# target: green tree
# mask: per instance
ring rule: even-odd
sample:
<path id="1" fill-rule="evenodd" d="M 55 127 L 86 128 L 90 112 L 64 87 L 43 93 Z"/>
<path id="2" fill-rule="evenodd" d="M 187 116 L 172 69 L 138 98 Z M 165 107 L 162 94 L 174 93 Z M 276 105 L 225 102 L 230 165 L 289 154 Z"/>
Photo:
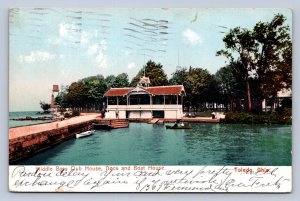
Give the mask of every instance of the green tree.
<path id="1" fill-rule="evenodd" d="M 213 75 L 210 74 L 206 69 L 198 68 L 194 68 L 190 67 L 188 71 L 187 68 L 179 68 L 173 73 L 171 78 L 169 81 L 170 84 L 175 85 L 179 84 L 184 86 L 186 93 L 185 101 L 184 102 L 184 106 L 188 108 L 192 107 L 193 109 L 200 108 L 205 109 L 205 102 L 213 102 L 218 101 L 217 97 L 218 89 L 215 87 L 217 86 Z"/>
<path id="2" fill-rule="evenodd" d="M 49 113 L 49 110 L 51 106 L 50 104 L 43 102 L 45 101 L 40 101 L 40 105 L 44 112 L 45 113 Z"/>
<path id="3" fill-rule="evenodd" d="M 281 14 L 277 14 L 272 20 L 271 22 L 260 22 L 255 25 L 253 32 L 254 37 L 257 42 L 257 54 L 255 55 L 258 80 L 260 84 L 260 89 L 263 97 L 270 101 L 273 104 L 277 97 L 277 92 L 284 88 L 290 88 L 292 83 L 292 44 L 290 34 L 290 30 L 289 26 L 285 25 L 286 18 Z"/>
<path id="4" fill-rule="evenodd" d="M 251 89 L 251 82 L 262 92 L 256 94 L 260 94 L 274 101 L 275 97 L 277 96 L 277 92 L 283 88 L 289 87 L 291 83 L 292 45 L 288 26 L 284 24 L 286 18 L 282 15 L 277 13 L 271 22 L 258 22 L 255 26 L 252 31 L 238 27 L 230 30 L 223 39 L 226 49 L 217 52 L 217 56 L 222 55 L 227 57 L 231 62 L 236 61 L 242 64 L 238 70 L 240 77 L 246 82 L 246 91 L 248 103 L 248 111 L 252 111 L 252 99 L 251 92 L 256 90 Z"/>
<path id="5" fill-rule="evenodd" d="M 93 110 L 97 109 L 101 109 L 103 105 L 104 100 L 103 95 L 107 89 L 107 85 L 105 80 L 103 76 L 102 75 L 98 75 L 96 76 L 92 76 L 85 78 L 80 81 L 81 82 L 83 83 L 87 91 L 87 96 L 86 109 L 93 109 Z"/>
<path id="6" fill-rule="evenodd" d="M 117 75 L 114 80 L 111 86 L 115 88 L 129 87 L 127 86 L 129 86 L 129 82 L 128 75 L 126 73 L 122 73 L 118 75 Z"/>
<path id="7" fill-rule="evenodd" d="M 187 69 L 188 68 L 180 67 L 179 68 L 178 67 L 174 73 L 172 73 L 172 77 L 170 78 L 169 83 L 171 85 L 183 85 L 185 89 L 186 95 L 186 96 L 184 99 L 184 107 L 188 107 L 186 108 L 192 107 L 192 97 L 191 93 L 192 89 L 192 82 L 191 84 L 188 80 L 189 72 Z"/>
<path id="8" fill-rule="evenodd" d="M 189 94 L 189 98 L 193 107 L 196 108 L 202 107 L 200 108 L 204 109 L 207 107 L 204 104 L 207 102 L 213 102 L 217 99 L 215 99 L 211 96 L 216 92 L 214 86 L 214 78 L 208 71 L 208 70 L 200 68 L 194 68 L 190 67 L 187 78 L 187 86 Z"/>
<path id="9" fill-rule="evenodd" d="M 80 82 L 73 82 L 69 87 L 67 90 L 66 98 L 67 104 L 71 107 L 75 109 L 82 109 L 86 107 L 87 106 L 88 98 L 88 90 L 87 86 L 84 85 L 84 83 L 79 81 Z"/>
<path id="10" fill-rule="evenodd" d="M 107 87 L 107 88 L 111 88 L 116 78 L 114 75 L 110 75 L 106 77 L 105 80 Z"/>
<path id="11" fill-rule="evenodd" d="M 158 64 L 151 60 L 150 59 L 147 63 L 138 73 L 132 80 L 130 85 L 132 86 L 136 86 L 140 79 L 144 74 L 144 72 L 146 76 L 150 78 L 151 86 L 161 86 L 168 85 L 168 81 L 167 76 L 164 71 L 163 68 L 163 67 L 159 62 Z"/>
<path id="12" fill-rule="evenodd" d="M 226 56 L 230 61 L 231 63 L 235 61 L 241 63 L 240 68 L 236 70 L 239 72 L 239 76 L 246 82 L 246 91 L 248 103 L 248 111 L 252 111 L 252 107 L 251 88 L 250 83 L 253 78 L 252 71 L 255 70 L 255 66 L 253 58 L 256 52 L 257 46 L 253 36 L 252 32 L 246 29 L 243 29 L 239 27 L 230 30 L 228 34 L 223 38 L 225 44 L 226 50 L 221 50 L 217 52 L 217 56 L 222 55 Z M 234 59 L 234 54 L 238 53 L 238 58 Z"/>
<path id="13" fill-rule="evenodd" d="M 169 83 L 171 85 L 186 85 L 188 73 L 187 68 L 178 67 L 174 73 L 172 73 L 172 77 L 170 78 Z"/>
<path id="14" fill-rule="evenodd" d="M 68 86 L 63 86 L 62 84 L 61 89 L 58 94 L 55 98 L 55 102 L 58 106 L 59 105 L 61 111 L 63 111 L 68 107 L 68 103 L 67 102 L 66 97 Z"/>
<path id="15" fill-rule="evenodd" d="M 232 111 L 236 109 L 236 108 L 240 108 L 240 104 L 239 100 L 246 98 L 245 95 L 245 84 L 239 75 L 236 69 L 240 69 L 239 65 L 242 65 L 239 63 L 234 62 L 222 68 L 221 68 L 215 73 L 215 77 L 223 103 L 225 104 L 226 110 L 228 110 L 228 103 L 230 106 L 230 110 Z"/>
<path id="16" fill-rule="evenodd" d="M 55 103 L 58 105 L 59 105 L 61 111 L 62 111 L 68 107 L 68 104 L 66 98 L 66 92 L 64 91 L 60 91 L 56 97 L 55 99 Z"/>

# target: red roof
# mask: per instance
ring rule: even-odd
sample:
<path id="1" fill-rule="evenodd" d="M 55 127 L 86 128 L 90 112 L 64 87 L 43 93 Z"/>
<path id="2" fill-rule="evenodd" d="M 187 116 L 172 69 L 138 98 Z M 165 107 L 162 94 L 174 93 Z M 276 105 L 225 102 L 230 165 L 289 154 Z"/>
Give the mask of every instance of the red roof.
<path id="1" fill-rule="evenodd" d="M 106 96 L 123 96 L 125 95 L 133 89 L 135 88 L 111 88 L 103 95 Z"/>
<path id="2" fill-rule="evenodd" d="M 153 87 L 143 88 L 144 89 L 150 93 L 150 94 L 155 95 L 180 95 L 184 89 L 182 85 L 172 85 L 170 86 L 157 86 Z"/>
<path id="3" fill-rule="evenodd" d="M 184 89 L 183 85 L 173 85 L 169 86 L 163 86 L 145 87 L 139 87 L 141 88 L 150 94 L 155 95 L 181 95 L 183 91 L 184 93 Z M 126 95 L 135 88 L 111 88 L 103 95 L 106 96 L 122 96 Z"/>

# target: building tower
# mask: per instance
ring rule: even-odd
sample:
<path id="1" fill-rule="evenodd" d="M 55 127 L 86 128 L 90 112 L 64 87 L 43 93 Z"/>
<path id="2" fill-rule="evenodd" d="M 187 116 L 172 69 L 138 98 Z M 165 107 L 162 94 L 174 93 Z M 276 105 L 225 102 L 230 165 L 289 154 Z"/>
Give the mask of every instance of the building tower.
<path id="1" fill-rule="evenodd" d="M 55 102 L 54 93 L 58 93 L 59 91 L 59 85 L 53 85 L 51 99 L 51 110 L 54 110 L 56 106 L 55 107 Z"/>
<path id="2" fill-rule="evenodd" d="M 150 78 L 145 76 L 145 75 L 142 77 L 141 77 L 138 83 L 138 86 L 147 87 L 145 88 L 149 87 L 150 83 Z"/>

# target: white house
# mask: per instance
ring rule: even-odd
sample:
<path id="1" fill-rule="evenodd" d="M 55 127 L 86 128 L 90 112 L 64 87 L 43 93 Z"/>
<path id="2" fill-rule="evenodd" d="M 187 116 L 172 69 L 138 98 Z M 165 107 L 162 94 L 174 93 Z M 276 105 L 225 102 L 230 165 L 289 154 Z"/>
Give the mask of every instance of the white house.
<path id="1" fill-rule="evenodd" d="M 118 118 L 141 119 L 159 118 L 174 119 L 179 119 L 183 117 L 183 96 L 185 96 L 185 91 L 183 85 L 159 86 L 150 87 L 150 78 L 143 76 L 140 80 L 136 87 L 118 88 L 110 88 L 104 95 L 104 97 L 107 97 L 106 118 Z"/>
<path id="2" fill-rule="evenodd" d="M 284 98 L 290 98 L 291 100 L 292 96 L 292 90 L 291 88 L 285 89 L 287 88 L 283 88 L 283 89 L 277 92 L 277 100 L 274 104 L 273 107 L 274 109 L 281 106 L 280 103 Z M 270 104 L 267 104 L 267 101 L 264 99 L 262 103 L 262 110 L 265 111 L 271 111 L 272 107 Z"/>

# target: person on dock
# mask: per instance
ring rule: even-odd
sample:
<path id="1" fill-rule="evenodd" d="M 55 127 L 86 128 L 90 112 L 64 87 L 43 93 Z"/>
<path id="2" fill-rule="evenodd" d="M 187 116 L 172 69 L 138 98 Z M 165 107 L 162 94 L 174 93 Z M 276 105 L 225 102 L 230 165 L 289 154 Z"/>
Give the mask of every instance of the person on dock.
<path id="1" fill-rule="evenodd" d="M 212 119 L 215 119 L 216 115 L 216 113 L 214 112 L 211 113 Z"/>
<path id="2" fill-rule="evenodd" d="M 116 115 L 117 120 L 119 117 L 119 111 L 117 110 L 115 111 Z"/>
<path id="3" fill-rule="evenodd" d="M 99 113 L 101 114 L 101 118 L 105 118 L 105 110 L 103 110 Z"/>

